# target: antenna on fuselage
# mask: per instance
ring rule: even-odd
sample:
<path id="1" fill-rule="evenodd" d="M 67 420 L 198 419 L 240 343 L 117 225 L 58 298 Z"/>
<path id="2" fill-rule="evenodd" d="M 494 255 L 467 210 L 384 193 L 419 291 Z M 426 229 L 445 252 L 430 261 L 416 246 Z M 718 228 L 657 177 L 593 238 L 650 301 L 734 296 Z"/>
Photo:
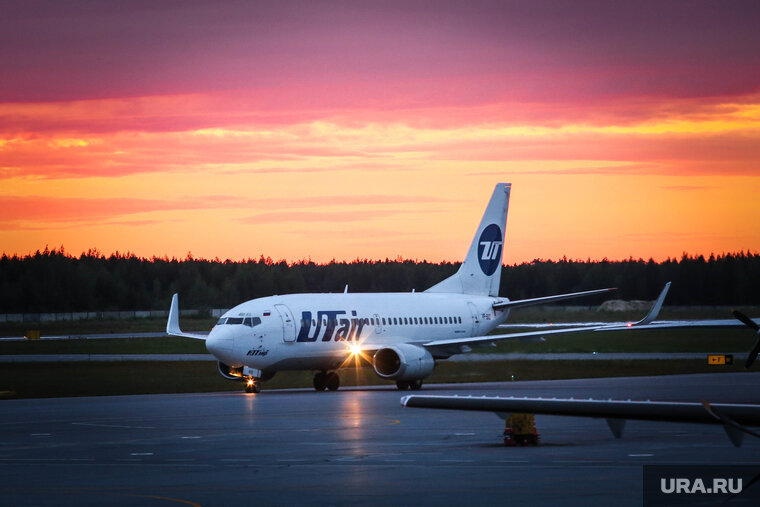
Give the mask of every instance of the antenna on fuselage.
<path id="1" fill-rule="evenodd" d="M 348 284 L 346 284 L 344 288 L 344 293 L 348 293 Z"/>

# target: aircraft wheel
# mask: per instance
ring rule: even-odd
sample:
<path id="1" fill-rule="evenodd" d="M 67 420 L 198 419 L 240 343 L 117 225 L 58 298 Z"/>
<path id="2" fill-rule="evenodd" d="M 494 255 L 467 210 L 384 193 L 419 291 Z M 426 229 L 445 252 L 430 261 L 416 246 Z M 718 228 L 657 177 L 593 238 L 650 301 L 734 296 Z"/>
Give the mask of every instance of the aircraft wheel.
<path id="1" fill-rule="evenodd" d="M 410 387 L 408 382 L 399 380 L 400 381 L 396 381 L 397 388 L 400 390 L 406 390 Z"/>
<path id="2" fill-rule="evenodd" d="M 327 386 L 325 387 L 331 391 L 335 391 L 339 388 L 340 382 L 339 375 L 335 372 L 331 372 L 326 375 L 325 384 Z"/>
<path id="3" fill-rule="evenodd" d="M 325 372 L 319 372 L 315 374 L 313 383 L 315 390 L 320 391 L 324 391 L 326 387 L 326 378 L 327 376 Z"/>
<path id="4" fill-rule="evenodd" d="M 409 384 L 409 388 L 412 390 L 420 390 L 422 386 L 423 382 L 422 379 L 415 379 L 417 380 L 410 381 Z"/>
<path id="5" fill-rule="evenodd" d="M 245 388 L 245 392 L 248 393 L 253 393 L 253 385 L 247 384 L 246 382 Z"/>

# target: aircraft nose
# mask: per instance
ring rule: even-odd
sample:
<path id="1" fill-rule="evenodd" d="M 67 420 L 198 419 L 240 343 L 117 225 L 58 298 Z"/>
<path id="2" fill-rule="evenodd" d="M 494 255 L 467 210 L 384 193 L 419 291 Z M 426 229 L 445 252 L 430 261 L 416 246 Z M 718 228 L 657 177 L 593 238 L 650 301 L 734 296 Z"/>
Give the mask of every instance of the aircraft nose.
<path id="1" fill-rule="evenodd" d="M 226 355 L 232 351 L 234 343 L 233 339 L 233 335 L 225 330 L 213 329 L 212 330 L 206 339 L 206 347 L 209 352 L 218 358 Z"/>

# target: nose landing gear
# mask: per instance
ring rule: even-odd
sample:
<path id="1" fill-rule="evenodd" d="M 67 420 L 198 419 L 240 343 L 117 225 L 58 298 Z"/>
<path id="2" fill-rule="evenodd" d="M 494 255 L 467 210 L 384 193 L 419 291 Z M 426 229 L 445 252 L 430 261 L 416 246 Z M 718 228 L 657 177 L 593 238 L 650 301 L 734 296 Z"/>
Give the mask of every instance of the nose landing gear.
<path id="1" fill-rule="evenodd" d="M 337 373 L 333 372 L 322 371 L 315 374 L 313 383 L 315 390 L 319 391 L 323 391 L 327 389 L 334 391 L 338 389 L 340 384 L 340 379 Z"/>
<path id="2" fill-rule="evenodd" d="M 261 389 L 260 382 L 256 379 L 252 377 L 246 378 L 245 393 L 259 393 Z"/>

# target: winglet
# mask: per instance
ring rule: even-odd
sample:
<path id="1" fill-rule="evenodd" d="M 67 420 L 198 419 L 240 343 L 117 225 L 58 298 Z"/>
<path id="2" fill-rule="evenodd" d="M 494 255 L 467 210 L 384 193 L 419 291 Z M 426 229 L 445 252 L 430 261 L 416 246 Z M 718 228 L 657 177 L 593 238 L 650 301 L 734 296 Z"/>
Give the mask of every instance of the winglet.
<path id="1" fill-rule="evenodd" d="M 178 312 L 178 295 L 176 292 L 172 297 L 171 306 L 169 312 L 166 329 L 166 333 L 170 335 L 181 335 L 182 332 L 179 326 Z"/>
<path id="2" fill-rule="evenodd" d="M 172 298 L 171 306 L 169 312 L 166 329 L 166 333 L 169 335 L 197 339 L 205 340 L 207 336 L 199 334 L 182 332 L 179 325 L 178 294 L 175 293 Z"/>
<path id="3" fill-rule="evenodd" d="M 633 324 L 633 326 L 644 325 L 649 324 L 655 320 L 658 316 L 661 309 L 664 301 L 672 282 L 668 281 L 665 285 L 663 289 L 652 307 L 647 315 L 641 320 Z"/>

